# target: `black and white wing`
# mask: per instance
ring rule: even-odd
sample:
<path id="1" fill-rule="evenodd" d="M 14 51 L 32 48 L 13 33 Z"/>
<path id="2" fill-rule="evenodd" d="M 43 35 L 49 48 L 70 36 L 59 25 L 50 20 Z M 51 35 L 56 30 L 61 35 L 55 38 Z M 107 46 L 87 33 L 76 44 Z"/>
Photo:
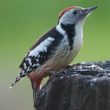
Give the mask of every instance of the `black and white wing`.
<path id="1" fill-rule="evenodd" d="M 12 86 L 16 84 L 15 83 L 19 81 L 21 78 L 26 76 L 26 75 L 39 67 L 45 62 L 53 55 L 56 50 L 56 48 L 59 44 L 63 38 L 62 34 L 61 34 L 57 31 L 55 27 L 53 28 L 41 37 L 37 42 L 38 43 L 35 43 L 24 58 L 20 66 L 19 66 L 21 70 L 21 71 L 16 78 L 16 79 L 12 85 Z"/>

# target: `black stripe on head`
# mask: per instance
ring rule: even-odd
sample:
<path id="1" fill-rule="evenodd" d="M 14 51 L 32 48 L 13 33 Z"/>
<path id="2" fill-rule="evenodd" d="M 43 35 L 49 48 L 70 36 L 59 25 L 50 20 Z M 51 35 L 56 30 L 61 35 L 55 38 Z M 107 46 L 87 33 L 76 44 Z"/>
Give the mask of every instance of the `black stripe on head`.
<path id="1" fill-rule="evenodd" d="M 70 50 L 73 49 L 73 45 L 75 34 L 75 24 L 63 24 L 62 22 L 61 26 L 64 31 L 66 31 L 68 37 L 70 48 Z"/>

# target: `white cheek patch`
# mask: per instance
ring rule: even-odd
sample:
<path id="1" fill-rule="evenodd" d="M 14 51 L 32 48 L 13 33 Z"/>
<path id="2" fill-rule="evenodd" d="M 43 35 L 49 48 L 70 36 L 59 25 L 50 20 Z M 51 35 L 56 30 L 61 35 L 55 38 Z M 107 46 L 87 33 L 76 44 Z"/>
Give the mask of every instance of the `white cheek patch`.
<path id="1" fill-rule="evenodd" d="M 64 36 L 66 35 L 66 32 L 61 28 L 60 24 L 56 26 L 56 30 L 61 34 Z"/>
<path id="2" fill-rule="evenodd" d="M 29 56 L 38 56 L 40 52 L 44 51 L 47 52 L 47 50 L 48 46 L 52 44 L 52 43 L 55 39 L 56 38 L 49 37 L 47 38 L 42 42 L 35 48 L 30 52 Z"/>

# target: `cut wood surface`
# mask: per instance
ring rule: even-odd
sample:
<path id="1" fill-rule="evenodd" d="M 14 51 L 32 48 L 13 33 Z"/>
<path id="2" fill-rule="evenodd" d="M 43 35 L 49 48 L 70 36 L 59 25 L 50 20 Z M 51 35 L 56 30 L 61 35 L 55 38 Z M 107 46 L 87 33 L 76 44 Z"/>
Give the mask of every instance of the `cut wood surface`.
<path id="1" fill-rule="evenodd" d="M 110 61 L 103 61 L 105 62 L 88 63 L 84 63 L 78 64 L 71 66 L 66 69 L 62 69 L 61 71 L 57 72 L 53 72 L 46 84 L 43 87 L 37 94 L 37 97 L 34 97 L 35 101 L 35 110 L 110 110 Z"/>

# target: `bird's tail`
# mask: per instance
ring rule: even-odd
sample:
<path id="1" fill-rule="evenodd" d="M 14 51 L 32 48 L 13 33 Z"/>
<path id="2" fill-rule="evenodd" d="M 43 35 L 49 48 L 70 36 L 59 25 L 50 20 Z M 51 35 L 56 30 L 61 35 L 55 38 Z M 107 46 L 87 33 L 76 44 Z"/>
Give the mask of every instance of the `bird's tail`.
<path id="1" fill-rule="evenodd" d="M 16 78 L 15 81 L 13 81 L 10 87 L 11 88 L 19 81 L 20 81 L 22 77 L 21 77 L 20 73 L 19 73 Z"/>

